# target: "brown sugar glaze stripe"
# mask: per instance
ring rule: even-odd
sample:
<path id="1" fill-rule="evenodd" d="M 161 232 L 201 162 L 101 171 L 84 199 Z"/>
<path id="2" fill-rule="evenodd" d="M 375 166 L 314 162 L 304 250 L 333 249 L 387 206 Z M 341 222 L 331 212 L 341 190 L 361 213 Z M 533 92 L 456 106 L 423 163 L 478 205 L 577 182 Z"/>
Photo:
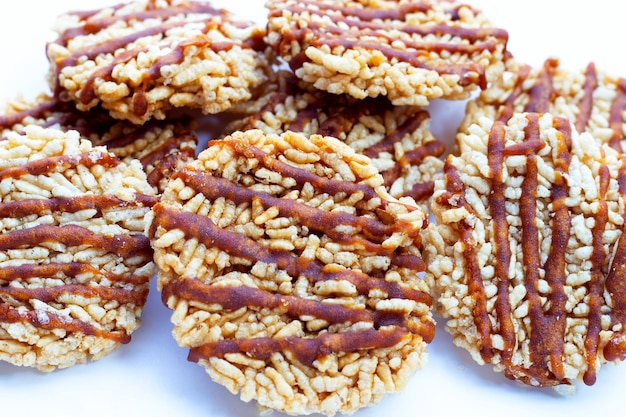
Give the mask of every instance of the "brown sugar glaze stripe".
<path id="1" fill-rule="evenodd" d="M 381 101 L 373 100 L 360 105 L 349 107 L 345 109 L 341 108 L 324 110 L 323 104 L 314 104 L 310 105 L 299 113 L 297 118 L 288 126 L 287 130 L 298 131 L 303 131 L 306 125 L 314 118 L 318 117 L 318 111 L 328 111 L 328 118 L 320 124 L 317 134 L 328 136 L 339 137 L 357 123 L 360 118 L 374 112 L 376 107 L 385 106 Z M 411 166 L 417 166 L 428 156 L 440 157 L 444 153 L 446 148 L 444 143 L 435 139 L 425 144 L 407 152 L 390 168 L 381 172 L 386 187 L 390 187 L 400 176 L 404 167 Z M 388 134 L 376 143 L 362 151 L 367 156 L 371 158 L 377 158 L 381 152 L 394 153 L 394 144 L 398 143 L 406 136 L 420 128 L 429 118 L 429 113 L 423 109 L 409 117 L 392 132 Z M 431 195 L 434 188 L 434 183 L 430 181 L 416 184 L 410 195 L 419 201 Z"/>
<path id="2" fill-rule="evenodd" d="M 145 195 L 137 195 L 138 198 L 132 201 L 122 200 L 113 195 L 107 194 L 98 195 L 92 194 L 84 194 L 73 197 L 59 197 L 18 200 L 5 203 L 0 203 L 0 218 L 9 217 L 19 218 L 34 214 L 41 215 L 60 211 L 68 213 L 74 213 L 83 210 L 90 209 L 94 209 L 100 212 L 113 208 L 122 206 L 126 208 L 137 207 L 150 207 L 157 202 L 157 198 Z"/>
<path id="3" fill-rule="evenodd" d="M 331 213 L 303 204 L 291 199 L 274 197 L 266 193 L 252 190 L 236 185 L 225 179 L 209 175 L 188 168 L 178 171 L 172 179 L 180 179 L 188 187 L 212 201 L 222 197 L 239 205 L 257 201 L 265 210 L 274 207 L 278 208 L 280 216 L 297 219 L 299 224 L 307 227 L 311 230 L 324 233 L 336 242 L 352 246 L 361 247 L 370 253 L 391 258 L 391 263 L 397 266 L 405 267 L 419 271 L 424 271 L 425 267 L 423 261 L 419 256 L 398 254 L 380 245 L 383 240 L 395 232 L 406 230 L 412 226 L 401 221 L 388 225 L 371 218 L 338 212 Z M 351 236 L 343 232 L 337 231 L 337 227 L 346 225 L 357 227 L 365 233 L 371 240 Z"/>
<path id="4" fill-rule="evenodd" d="M 178 5 L 155 9 L 153 0 L 147 4 L 147 10 L 142 12 L 132 13 L 103 17 L 93 17 L 104 9 L 93 10 L 86 12 L 70 12 L 69 14 L 78 17 L 82 25 L 77 27 L 68 29 L 62 33 L 55 43 L 63 46 L 67 46 L 68 42 L 79 36 L 84 36 L 97 33 L 120 22 L 143 21 L 150 19 L 159 19 L 163 20 L 180 15 L 197 14 L 208 14 L 216 17 L 225 15 L 225 11 L 213 8 L 210 5 L 197 2 L 190 2 L 186 3 L 182 6 Z M 112 10 L 117 10 L 123 5 L 121 4 Z"/>
<path id="5" fill-rule="evenodd" d="M 622 78 L 618 79 L 616 95 L 613 101 L 610 110 L 609 125 L 613 133 L 609 143 L 611 147 L 621 152 L 622 150 L 621 142 L 624 138 L 623 129 L 624 122 L 623 115 L 626 110 L 626 79 Z"/>
<path id="6" fill-rule="evenodd" d="M 61 243 L 67 246 L 75 246 L 88 245 L 92 247 L 102 249 L 124 258 L 137 257 L 147 260 L 151 260 L 152 254 L 150 243 L 144 234 L 139 233 L 124 235 L 103 235 L 77 225 L 70 224 L 59 226 L 41 224 L 30 228 L 14 230 L 8 233 L 0 234 L 0 250 L 18 249 L 22 247 L 32 247 L 44 242 L 52 242 Z"/>
<path id="7" fill-rule="evenodd" d="M 473 227 L 468 221 L 462 220 L 457 225 L 463 247 L 462 253 L 465 264 L 468 292 L 474 303 L 472 312 L 481 343 L 480 354 L 487 363 L 492 359 L 494 354 L 492 350 L 490 320 L 486 306 L 486 296 L 475 248 L 476 244 L 473 234 Z M 446 191 L 436 199 L 439 205 L 455 208 L 464 208 L 469 213 L 475 215 L 474 211 L 465 198 L 465 188 L 459 173 L 452 164 L 452 160 L 449 156 L 444 163 L 444 172 L 446 180 Z"/>
<path id="8" fill-rule="evenodd" d="M 89 282 L 93 282 L 100 276 L 111 282 L 113 285 L 118 284 L 124 286 L 127 284 L 140 285 L 148 283 L 150 278 L 146 276 L 130 274 L 120 274 L 101 270 L 90 264 L 76 262 L 62 263 L 51 262 L 44 264 L 36 264 L 26 263 L 19 265 L 4 266 L 0 268 L 0 282 L 8 282 L 21 279 L 28 279 L 28 277 L 49 278 L 69 278 L 74 281 L 79 275 L 88 274 L 94 276 Z"/>
<path id="9" fill-rule="evenodd" d="M 130 342 L 131 336 L 125 332 L 118 332 L 102 329 L 80 320 L 45 311 L 21 311 L 10 308 L 8 304 L 0 303 L 0 322 L 13 323 L 22 323 L 27 322 L 37 328 L 52 331 L 62 329 L 69 333 L 75 332 L 90 336 L 95 336 L 113 341 L 119 343 L 125 344 Z"/>
<path id="10" fill-rule="evenodd" d="M 506 218 L 505 185 L 503 181 L 503 172 L 505 153 L 505 124 L 501 122 L 495 122 L 489 134 L 488 145 L 488 161 L 492 177 L 492 191 L 488 197 L 490 213 L 493 220 L 493 231 L 496 256 L 496 261 L 494 273 L 497 287 L 497 296 L 495 306 L 500 332 L 504 344 L 501 354 L 502 363 L 510 363 L 515 345 L 515 331 L 511 316 L 511 307 L 509 303 L 509 267 L 511 259 L 511 253 L 508 229 L 508 224 Z"/>
<path id="11" fill-rule="evenodd" d="M 315 361 L 335 352 L 353 353 L 360 350 L 380 348 L 389 348 L 397 345 L 411 336 L 406 329 L 399 327 L 373 329 L 342 333 L 324 333 L 315 338 L 307 338 L 292 336 L 277 339 L 262 337 L 248 339 L 224 340 L 191 348 L 188 357 L 189 361 L 196 362 L 214 357 L 222 358 L 231 353 L 242 353 L 249 357 L 259 360 L 268 360 L 273 353 L 280 352 L 290 355 L 304 365 L 313 367 Z"/>
<path id="12" fill-rule="evenodd" d="M 408 299 L 429 305 L 433 302 L 431 297 L 426 293 L 362 273 L 337 266 L 323 265 L 315 260 L 299 257 L 287 250 L 273 250 L 244 235 L 220 228 L 213 223 L 209 218 L 188 212 L 180 212 L 164 207 L 159 203 L 153 207 L 154 218 L 149 235 L 154 237 L 158 227 L 168 230 L 179 229 L 189 238 L 194 238 L 208 247 L 217 247 L 232 256 L 242 258 L 254 262 L 262 262 L 275 265 L 286 272 L 292 277 L 297 277 L 301 275 L 314 282 L 332 280 L 344 280 L 353 284 L 359 294 L 366 295 L 372 290 L 381 290 L 390 298 L 397 298 Z"/>
<path id="13" fill-rule="evenodd" d="M 0 296 L 7 296 L 21 303 L 27 303 L 31 300 L 35 299 L 47 303 L 56 302 L 61 296 L 65 295 L 78 296 L 88 298 L 96 298 L 105 301 L 116 301 L 122 304 L 130 304 L 138 306 L 144 305 L 147 299 L 148 292 L 148 288 L 144 288 L 139 290 L 128 290 L 120 288 L 101 287 L 95 287 L 79 284 L 68 284 L 41 288 L 32 289 L 7 286 L 0 286 Z"/>
<path id="14" fill-rule="evenodd" d="M 308 171 L 295 167 L 283 162 L 271 155 L 265 152 L 257 147 L 248 145 L 237 140 L 229 139 L 225 139 L 224 143 L 231 147 L 233 151 L 248 158 L 253 158 L 260 162 L 264 167 L 277 172 L 286 177 L 294 179 L 299 187 L 303 187 L 308 182 L 319 191 L 334 196 L 340 193 L 352 194 L 361 192 L 366 200 L 378 199 L 380 197 L 373 188 L 363 184 L 360 184 L 350 181 L 328 180 Z"/>
<path id="15" fill-rule="evenodd" d="M 49 157 L 30 161 L 20 166 L 11 167 L 0 170 L 0 179 L 15 178 L 30 174 L 35 176 L 79 166 L 83 166 L 90 168 L 97 165 L 101 165 L 108 168 L 119 165 L 120 160 L 111 154 L 95 149 L 90 151 L 75 155 L 62 155 Z"/>
<path id="16" fill-rule="evenodd" d="M 587 369 L 583 377 L 586 385 L 593 385 L 596 380 L 596 358 L 598 354 L 598 349 L 600 345 L 601 319 L 604 291 L 604 274 L 603 267 L 605 263 L 606 256 L 603 243 L 603 236 L 608 220 L 608 205 L 606 199 L 606 194 L 609 186 L 610 176 L 609 168 L 605 165 L 602 165 L 599 170 L 599 207 L 594 218 L 595 221 L 592 230 L 592 235 L 593 249 L 591 257 L 591 280 L 587 283 L 588 293 L 589 314 L 588 323 L 588 331 L 585 341 L 585 347 L 587 354 Z"/>
<path id="17" fill-rule="evenodd" d="M 280 294 L 274 294 L 264 290 L 243 285 L 239 286 L 225 286 L 204 284 L 201 280 L 191 278 L 182 280 L 173 281 L 164 285 L 162 293 L 162 299 L 165 305 L 170 297 L 174 296 L 190 301 L 195 301 L 205 304 L 219 304 L 224 310 L 235 311 L 244 307 L 266 308 L 279 311 L 291 318 L 298 320 L 303 316 L 313 317 L 324 320 L 330 324 L 353 323 L 372 323 L 376 329 L 382 326 L 403 326 L 405 313 L 400 312 L 370 311 L 363 309 L 354 309 L 344 305 Z M 427 324 L 423 330 L 422 336 L 427 336 L 432 329 Z"/>

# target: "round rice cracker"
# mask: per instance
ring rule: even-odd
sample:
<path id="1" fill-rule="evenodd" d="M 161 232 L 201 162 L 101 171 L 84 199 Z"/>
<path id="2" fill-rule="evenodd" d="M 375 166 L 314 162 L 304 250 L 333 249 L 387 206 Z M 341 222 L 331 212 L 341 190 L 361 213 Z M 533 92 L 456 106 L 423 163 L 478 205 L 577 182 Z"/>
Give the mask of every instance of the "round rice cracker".
<path id="1" fill-rule="evenodd" d="M 385 192 L 382 178 L 365 158 L 335 138 L 289 132 L 278 135 L 250 129 L 215 141 L 192 162 L 173 176 L 159 203 L 153 207 L 150 233 L 158 269 L 158 286 L 164 302 L 172 311 L 173 335 L 180 346 L 190 348 L 189 359 L 202 365 L 212 378 L 245 401 L 255 400 L 260 409 L 273 409 L 292 415 L 350 413 L 379 401 L 385 394 L 401 390 L 412 373 L 425 364 L 425 348 L 434 336 L 434 323 L 430 312 L 431 298 L 419 272 L 425 270 L 419 251 L 419 232 L 427 218 L 411 199 L 396 200 Z"/>
<path id="2" fill-rule="evenodd" d="M 33 367 L 46 372 L 101 358 L 130 341 L 131 335 L 140 324 L 140 315 L 147 298 L 150 278 L 156 273 L 149 240 L 145 234 L 145 217 L 156 200 L 139 162 L 127 165 L 100 147 L 94 147 L 75 131 L 64 132 L 29 125 L 22 134 L 7 132 L 0 145 L 0 359 L 16 365 Z"/>
<path id="3" fill-rule="evenodd" d="M 263 43 L 264 29 L 251 22 L 241 21 L 228 11 L 212 7 L 210 3 L 179 0 L 152 1 L 138 0 L 120 6 L 82 12 L 70 12 L 58 17 L 55 28 L 59 36 L 57 40 L 48 44 L 46 50 L 50 63 L 49 82 L 56 96 L 64 101 L 74 102 L 79 110 L 86 111 L 99 104 L 115 118 L 141 125 L 152 118 L 165 119 L 169 110 L 180 107 L 199 109 L 205 114 L 215 114 L 251 97 L 251 89 L 266 81 L 270 65 L 269 48 Z"/>
<path id="4" fill-rule="evenodd" d="M 479 364 L 489 363 L 509 378 L 537 387 L 551 386 L 563 393 L 574 391 L 577 383 L 594 384 L 600 365 L 626 358 L 626 338 L 623 327 L 626 322 L 626 290 L 623 267 L 626 250 L 626 239 L 623 234 L 626 169 L 623 156 L 606 145 L 601 145 L 588 133 L 579 134 L 568 120 L 547 114 L 522 113 L 513 115 L 507 123 L 483 118 L 460 137 L 466 150 L 459 156 L 449 155 L 444 168 L 444 178 L 436 184 L 432 207 L 436 222 L 425 229 L 423 257 L 428 266 L 425 279 L 433 289 L 436 313 L 448 319 L 444 327 L 453 335 L 454 343 L 467 350 Z"/>
<path id="5" fill-rule="evenodd" d="M 335 94 L 346 94 L 358 98 L 385 96 L 395 105 L 409 105 L 426 106 L 435 98 L 466 99 L 477 88 L 483 89 L 498 78 L 504 69 L 508 32 L 493 26 L 480 11 L 465 4 L 444 0 L 421 1 L 417 0 L 270 0 L 267 4 L 269 12 L 266 41 L 289 65 L 298 77 L 319 89 Z"/>

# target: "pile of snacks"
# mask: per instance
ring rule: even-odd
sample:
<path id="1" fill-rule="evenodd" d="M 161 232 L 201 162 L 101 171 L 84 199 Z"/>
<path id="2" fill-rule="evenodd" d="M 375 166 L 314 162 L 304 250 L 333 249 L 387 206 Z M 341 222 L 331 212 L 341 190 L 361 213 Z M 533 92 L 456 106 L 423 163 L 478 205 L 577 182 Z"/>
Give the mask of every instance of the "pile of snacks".
<path id="1" fill-rule="evenodd" d="M 49 92 L 32 101 L 6 100 L 0 114 L 0 360 L 48 371 L 100 358 L 128 341 L 139 323 L 152 277 L 171 316 L 174 340 L 217 382 L 246 401 L 293 415 L 351 413 L 402 390 L 415 372 L 427 364 L 427 346 L 435 336 L 435 319 L 440 316 L 456 345 L 467 350 L 474 360 L 524 384 L 570 392 L 577 383 L 594 384 L 600 365 L 626 359 L 626 280 L 622 266 L 626 261 L 626 167 L 621 145 L 625 137 L 626 81 L 589 66 L 581 72 L 567 71 L 552 57 L 539 69 L 516 60 L 505 29 L 494 27 L 483 12 L 467 4 L 444 0 L 267 0 L 267 24 L 255 24 L 202 0 L 138 0 L 110 7 L 58 16 L 58 38 L 47 45 Z M 431 132 L 428 106 L 433 99 L 469 100 L 453 145 L 448 146 Z M 207 116 L 220 119 L 219 132 L 203 145 L 199 126 Z"/>

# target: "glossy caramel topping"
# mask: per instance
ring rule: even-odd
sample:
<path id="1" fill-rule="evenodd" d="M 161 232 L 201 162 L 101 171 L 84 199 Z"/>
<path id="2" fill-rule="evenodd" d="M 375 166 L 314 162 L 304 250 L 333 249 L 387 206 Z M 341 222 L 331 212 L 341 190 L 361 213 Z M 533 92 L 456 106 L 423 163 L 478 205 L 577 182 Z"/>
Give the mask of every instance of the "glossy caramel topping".
<path id="1" fill-rule="evenodd" d="M 496 352 L 500 354 L 500 361 L 505 367 L 509 376 L 544 386 L 567 383 L 563 360 L 564 355 L 567 313 L 566 277 L 568 273 L 566 251 L 572 232 L 570 208 L 565 204 L 569 194 L 568 175 L 571 158 L 572 135 L 570 121 L 557 117 L 553 120 L 557 133 L 557 142 L 552 152 L 555 168 L 550 197 L 551 206 L 550 219 L 551 235 L 549 253 L 542 264 L 540 236 L 546 234 L 537 227 L 537 192 L 539 185 L 539 153 L 547 144 L 540 139 L 539 114 L 529 112 L 524 142 L 505 147 L 505 121 L 495 121 L 489 134 L 487 152 L 491 176 L 491 191 L 489 195 L 489 212 L 492 219 L 495 257 L 494 278 L 497 289 L 494 311 L 497 324 L 492 326 L 487 307 L 487 299 L 472 235 L 473 227 L 463 220 L 457 224 L 464 250 L 466 277 L 470 295 L 475 303 L 473 311 L 475 324 L 481 341 L 481 355 L 486 362 L 491 361 Z M 591 279 L 587 284 L 588 326 L 584 341 L 587 365 L 583 380 L 590 386 L 596 381 L 597 358 L 600 347 L 601 315 L 606 314 L 603 297 L 607 291 L 612 299 L 610 316 L 614 325 L 623 326 L 626 322 L 626 286 L 623 282 L 626 238 L 620 238 L 609 273 L 604 281 L 606 258 L 603 236 L 608 222 L 608 205 L 606 199 L 610 178 L 609 166 L 601 165 L 598 172 L 599 190 L 598 210 L 593 214 L 591 269 Z M 512 258 L 504 178 L 505 158 L 513 155 L 526 155 L 526 171 L 523 177 L 519 207 L 524 274 L 525 298 L 529 306 L 529 350 L 531 364 L 527 370 L 512 363 L 512 352 L 518 347 L 509 296 L 511 286 L 510 265 Z M 440 204 L 451 207 L 463 207 L 471 213 L 472 209 L 465 199 L 465 186 L 455 167 L 448 160 L 444 170 L 447 181 L 447 192 L 437 199 Z M 602 353 L 608 361 L 626 357 L 626 344 L 622 333 L 618 331 Z M 495 334 L 501 336 L 504 347 L 496 349 L 490 337 Z M 548 293 L 539 293 L 539 280 L 545 280 L 551 289 Z M 622 192 L 626 191 L 626 171 L 622 168 L 621 176 Z"/>
<path id="2" fill-rule="evenodd" d="M 254 146 L 250 146 L 235 140 L 227 140 L 226 144 L 239 154 L 259 161 L 265 167 L 280 174 L 284 177 L 295 179 L 297 185 L 301 188 L 308 183 L 321 193 L 325 193 L 331 196 L 335 196 L 341 193 L 349 194 L 362 193 L 365 200 L 370 200 L 380 198 L 374 189 L 369 186 L 350 181 L 340 180 L 333 180 L 319 176 L 303 169 L 298 168 L 282 162 L 273 156 Z"/>
<path id="3" fill-rule="evenodd" d="M 610 295 L 611 299 L 616 301 L 612 307 L 612 326 L 621 326 L 620 331 L 615 333 L 603 350 L 604 357 L 609 361 L 622 360 L 626 360 L 626 338 L 623 326 L 626 325 L 626 283 L 626 234 L 622 233 L 616 247 L 610 267 L 605 283 L 605 291 Z M 626 197 L 626 158 L 622 156 L 622 167 L 619 172 L 618 181 L 621 195 Z"/>
<path id="4" fill-rule="evenodd" d="M 165 304 L 172 295 L 188 300 L 198 301 L 207 304 L 218 304 L 226 310 L 235 311 L 244 307 L 250 307 L 276 309 L 282 311 L 289 317 L 296 320 L 306 316 L 324 320 L 330 324 L 353 323 L 362 322 L 371 323 L 376 327 L 387 325 L 403 325 L 404 319 L 404 313 L 381 312 L 368 310 L 357 310 L 344 305 L 287 295 L 275 294 L 260 289 L 244 286 L 231 286 L 207 285 L 196 279 L 188 279 L 171 282 L 165 285 L 162 292 L 162 298 Z M 424 336 L 429 336 L 426 328 Z"/>
<path id="5" fill-rule="evenodd" d="M 593 93 L 598 86 L 597 74 L 595 66 L 593 63 L 589 63 L 585 72 L 585 81 L 583 85 L 583 95 L 579 103 L 579 113 L 575 121 L 575 127 L 578 132 L 582 132 L 586 130 L 586 127 L 591 117 L 593 106 Z"/>
<path id="6" fill-rule="evenodd" d="M 462 252 L 465 264 L 468 292 L 475 304 L 472 312 L 481 342 L 481 355 L 486 362 L 490 361 L 493 356 L 490 337 L 491 333 L 490 320 L 486 305 L 486 297 L 476 253 L 476 244 L 473 235 L 473 226 L 464 220 L 459 222 L 457 226 L 462 244 Z M 448 157 L 444 166 L 447 185 L 447 191 L 438 197 L 438 203 L 445 206 L 461 207 L 466 209 L 470 214 L 475 212 L 465 198 L 464 193 L 465 187 L 458 172 L 451 163 Z"/>
<path id="7" fill-rule="evenodd" d="M 0 296 L 8 296 L 20 302 L 27 302 L 32 299 L 36 299 L 46 303 L 50 303 L 56 301 L 61 296 L 66 295 L 79 296 L 87 298 L 95 298 L 109 301 L 114 300 L 120 303 L 125 304 L 143 305 L 146 301 L 148 293 L 148 288 L 144 288 L 136 291 L 131 291 L 120 288 L 116 288 L 88 286 L 80 284 L 69 284 L 49 287 L 37 288 L 33 289 L 8 286 L 4 286 L 0 287 Z"/>
<path id="8" fill-rule="evenodd" d="M 624 122 L 623 115 L 626 110 L 626 79 L 621 78 L 618 82 L 616 94 L 611 106 L 609 120 L 609 125 L 613 133 L 609 143 L 611 146 L 621 152 L 622 151 L 621 140 L 624 139 L 623 129 Z"/>
<path id="9" fill-rule="evenodd" d="M 15 125 L 20 123 L 28 117 L 40 118 L 47 113 L 54 110 L 58 107 L 58 102 L 51 100 L 40 103 L 36 106 L 24 111 L 5 115 L 0 115 L 0 129 L 11 129 Z"/>
<path id="10" fill-rule="evenodd" d="M 505 126 L 503 122 L 495 122 L 489 134 L 488 145 L 488 161 L 492 176 L 492 192 L 489 196 L 489 208 L 493 221 L 493 230 L 496 261 L 495 268 L 495 274 L 497 289 L 497 295 L 495 309 L 504 345 L 501 354 L 503 362 L 509 363 L 511 359 L 515 345 L 515 330 L 511 316 L 511 307 L 509 303 L 509 267 L 511 259 L 511 250 L 509 241 L 508 224 L 506 217 L 506 205 L 505 190 L 506 186 L 503 181 L 503 174 L 505 151 L 504 141 L 505 135 Z"/>

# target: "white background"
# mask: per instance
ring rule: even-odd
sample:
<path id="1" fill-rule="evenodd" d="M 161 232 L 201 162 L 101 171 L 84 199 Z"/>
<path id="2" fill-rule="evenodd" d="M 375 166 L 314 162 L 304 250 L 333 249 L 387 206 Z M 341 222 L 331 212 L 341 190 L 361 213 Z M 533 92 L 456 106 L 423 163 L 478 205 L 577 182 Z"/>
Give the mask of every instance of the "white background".
<path id="1" fill-rule="evenodd" d="M 99 361 L 45 374 L 0 362 L 0 411 L 2 415 L 91 416 L 129 415 L 176 416 L 254 416 L 258 413 L 252 403 L 244 403 L 211 380 L 199 366 L 186 360 L 187 351 L 176 346 L 170 334 L 169 312 L 162 304 L 154 286 L 143 314 L 143 326 L 133 334 L 131 343 Z M 538 390 L 510 382 L 489 368 L 476 365 L 466 352 L 451 345 L 451 339 L 440 325 L 434 341 L 429 347 L 429 364 L 414 375 L 403 393 L 388 396 L 376 406 L 357 412 L 354 417 L 433 415 L 437 416 L 479 414 L 486 416 L 527 416 L 531 415 L 574 416 L 623 413 L 624 387 L 626 383 L 626 365 L 601 367 L 595 386 L 579 386 L 575 395 L 561 398 L 550 389 Z M 613 75 L 626 76 L 626 60 L 623 47 L 626 31 L 620 4 L 614 0 L 575 1 L 547 0 L 504 1 L 500 0 L 467 0 L 473 5 L 482 9 L 495 25 L 508 29 L 510 36 L 509 48 L 519 60 L 534 65 L 541 65 L 548 56 L 558 57 L 566 68 L 579 71 L 590 61 Z M 17 0 L 0 13 L 0 101 L 21 95 L 32 100 L 39 93 L 49 91 L 45 79 L 48 66 L 45 54 L 45 43 L 56 37 L 50 29 L 55 16 L 67 10 L 94 8 L 115 4 L 116 0 L 55 0 L 51 1 Z M 438 101 L 432 106 L 434 131 L 448 141 L 462 115 L 464 103 Z M 229 8 L 244 17 L 264 22 L 263 0 L 215 0 L 214 5 Z"/>

